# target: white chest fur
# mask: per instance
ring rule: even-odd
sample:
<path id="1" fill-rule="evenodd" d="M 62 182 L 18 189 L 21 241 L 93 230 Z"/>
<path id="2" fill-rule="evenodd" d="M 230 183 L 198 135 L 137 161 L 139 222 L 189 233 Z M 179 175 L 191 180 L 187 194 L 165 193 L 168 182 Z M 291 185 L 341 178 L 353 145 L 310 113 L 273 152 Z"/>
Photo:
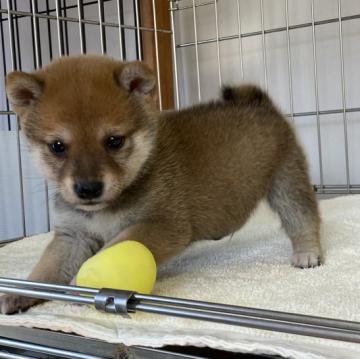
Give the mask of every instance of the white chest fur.
<path id="1" fill-rule="evenodd" d="M 123 211 L 114 213 L 101 211 L 95 212 L 90 215 L 78 211 L 58 210 L 55 214 L 55 223 L 57 230 L 66 229 L 76 233 L 88 235 L 100 238 L 106 243 L 112 240 L 131 223 L 130 218 L 130 213 L 125 212 Z"/>

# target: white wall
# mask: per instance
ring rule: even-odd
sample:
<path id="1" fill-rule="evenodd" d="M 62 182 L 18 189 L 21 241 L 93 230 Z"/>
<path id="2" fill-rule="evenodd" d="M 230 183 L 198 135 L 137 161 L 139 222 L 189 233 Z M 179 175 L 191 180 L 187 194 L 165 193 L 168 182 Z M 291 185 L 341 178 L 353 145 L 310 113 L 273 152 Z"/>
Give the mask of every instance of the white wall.
<path id="1" fill-rule="evenodd" d="M 339 23 L 335 22 L 327 25 L 316 26 L 316 36 L 317 64 L 320 111 L 342 108 L 341 68 L 339 34 Z M 291 57 L 294 113 L 316 110 L 315 97 L 312 27 L 290 30 Z M 220 41 L 222 83 L 239 84 L 244 81 L 258 84 L 265 88 L 262 43 L 262 35 L 250 37 L 245 37 L 242 41 L 244 68 L 244 79 L 241 78 L 239 47 L 239 39 Z M 324 184 L 346 184 L 345 157 L 345 146 L 342 114 L 320 116 Z M 279 32 L 266 35 L 265 43 L 266 51 L 266 63 L 269 92 L 284 113 L 290 113 L 290 101 L 287 38 L 286 32 Z M 346 107 L 360 107 L 360 19 L 343 22 L 343 40 L 345 75 Z M 181 106 L 185 106 L 198 102 L 195 47 L 185 47 L 177 50 L 179 62 L 179 77 Z M 201 92 L 203 101 L 218 97 L 219 89 L 217 53 L 216 43 L 198 45 L 199 57 Z M 316 120 L 315 116 L 295 117 L 295 124 L 299 137 L 303 143 L 309 159 L 312 181 L 319 184 L 319 163 Z M 356 157 L 360 148 L 359 141 L 360 131 L 359 112 L 347 114 L 350 175 L 350 183 L 360 184 L 360 163 Z M 218 17 L 220 37 L 238 34 L 237 0 L 218 0 Z M 240 19 L 242 33 L 261 31 L 260 0 L 240 0 Z M 215 6 L 197 6 L 197 33 L 199 41 L 216 37 L 215 16 Z M 266 29 L 286 26 L 285 0 L 264 0 L 264 24 Z M 194 42 L 194 26 L 192 9 L 175 12 L 177 43 Z M 311 0 L 288 0 L 289 24 L 311 23 Z M 338 17 L 338 0 L 315 0 L 315 21 Z M 342 17 L 360 13 L 360 0 L 342 0 Z M 180 2 L 181 6 L 191 5 L 192 1 L 186 0 Z"/>

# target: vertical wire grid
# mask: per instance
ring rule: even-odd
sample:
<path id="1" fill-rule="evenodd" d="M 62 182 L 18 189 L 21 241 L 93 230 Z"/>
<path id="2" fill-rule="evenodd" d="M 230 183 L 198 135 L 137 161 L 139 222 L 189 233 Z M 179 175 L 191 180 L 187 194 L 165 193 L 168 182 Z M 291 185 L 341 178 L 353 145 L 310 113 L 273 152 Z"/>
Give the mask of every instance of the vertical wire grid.
<path id="1" fill-rule="evenodd" d="M 35 69 L 39 68 L 41 65 L 40 52 L 39 33 L 38 24 L 38 20 L 36 16 L 37 11 L 37 7 L 36 0 L 31 0 L 32 16 L 32 22 L 34 37 L 34 45 L 35 63 Z"/>
<path id="2" fill-rule="evenodd" d="M 291 117 L 293 122 L 294 120 L 294 110 L 293 91 L 292 70 L 291 48 L 290 40 L 289 25 L 289 17 L 288 4 L 288 0 L 285 0 L 285 10 L 286 26 L 287 46 L 288 69 L 289 86 L 290 102 L 290 111 Z"/>
<path id="3" fill-rule="evenodd" d="M 217 57 L 218 67 L 218 73 L 219 85 L 221 88 L 222 83 L 221 68 L 220 47 L 219 38 L 219 30 L 218 17 L 218 13 L 217 0 L 214 0 L 214 6 L 215 18 L 216 36 Z"/>
<path id="4" fill-rule="evenodd" d="M 194 29 L 194 39 L 195 49 L 196 65 L 197 79 L 198 97 L 199 103 L 201 100 L 201 90 L 200 75 L 199 62 L 198 43 L 197 30 L 196 11 L 196 7 L 195 0 L 192 0 L 193 17 Z"/>
<path id="5" fill-rule="evenodd" d="M 65 0 L 63 0 L 63 16 L 65 19 L 66 20 L 62 22 L 63 28 L 64 37 L 65 47 L 65 54 L 68 55 L 69 55 L 69 33 L 68 29 L 67 10 L 67 1 Z"/>
<path id="6" fill-rule="evenodd" d="M 104 11 L 103 0 L 98 0 L 98 13 L 99 23 L 100 37 L 101 51 L 102 55 L 106 54 L 106 46 L 105 29 L 103 24 L 104 20 Z"/>
<path id="7" fill-rule="evenodd" d="M 172 33 L 171 32 L 172 39 L 172 43 L 173 63 L 174 73 L 175 93 L 175 108 L 179 110 L 180 104 L 179 93 L 178 72 L 177 60 L 176 45 L 175 25 L 174 24 L 174 14 L 173 1 L 171 1 L 170 4 L 171 8 L 170 9 L 171 29 Z"/>
<path id="8" fill-rule="evenodd" d="M 242 36 L 240 10 L 240 0 L 237 0 L 237 15 L 238 31 L 238 35 L 239 41 L 238 46 L 240 62 L 240 67 L 241 79 L 244 80 L 244 68 L 243 49 Z"/>
<path id="9" fill-rule="evenodd" d="M 83 5 L 83 1 L 81 0 L 77 0 L 78 16 L 79 29 L 80 43 L 80 48 L 81 54 L 85 54 L 86 53 L 85 36 L 84 31 L 84 27 L 82 21 L 84 17 Z"/>
<path id="10" fill-rule="evenodd" d="M 16 16 L 14 20 L 15 20 L 16 38 L 16 46 L 18 69 L 19 70 L 23 69 L 22 68 L 22 57 L 20 43 L 19 25 L 18 16 Z M 17 1 L 14 2 L 14 8 L 16 12 L 17 10 Z"/>
<path id="11" fill-rule="evenodd" d="M 25 204 L 24 197 L 23 174 L 22 161 L 21 148 L 20 137 L 19 120 L 16 116 L 16 140 L 18 160 L 19 178 L 19 185 L 21 201 L 22 225 L 23 236 L 27 235 L 26 223 Z M 15 51 L 14 33 L 13 24 L 13 20 L 11 10 L 12 9 L 10 0 L 7 0 L 7 10 L 9 30 L 9 45 L 11 61 L 11 67 L 13 71 L 17 69 L 16 65 L 15 56 L 16 56 Z"/>
<path id="12" fill-rule="evenodd" d="M 142 61 L 142 53 L 141 40 L 140 25 L 139 6 L 138 0 L 134 0 L 135 8 L 135 13 L 136 27 L 136 31 L 137 37 L 136 35 L 137 41 L 137 45 L 138 60 Z"/>
<path id="13" fill-rule="evenodd" d="M 267 66 L 266 45 L 265 34 L 264 15 L 264 11 L 263 0 L 260 0 L 260 4 L 261 22 L 262 44 L 263 63 L 264 69 L 264 77 L 265 89 L 268 90 L 268 81 Z"/>
<path id="14" fill-rule="evenodd" d="M 31 0 L 29 0 L 30 10 L 29 9 L 29 14 L 31 14 L 30 21 L 30 27 L 31 39 L 32 49 L 33 65 L 35 69 L 37 61 L 36 56 L 36 51 L 34 50 L 35 46 L 35 42 L 36 42 L 35 38 L 34 27 L 32 26 L 33 6 Z M 21 64 L 18 65 L 17 69 L 21 70 Z"/>
<path id="15" fill-rule="evenodd" d="M 350 173 L 349 166 L 348 143 L 347 119 L 346 112 L 346 100 L 345 77 L 344 65 L 343 42 L 342 21 L 341 0 L 338 0 L 338 10 L 339 32 L 339 45 L 340 49 L 341 71 L 341 77 L 342 99 L 342 107 L 343 119 L 344 131 L 345 151 L 346 173 L 347 189 L 347 193 L 350 193 Z"/>
<path id="16" fill-rule="evenodd" d="M 56 8 L 56 18 L 57 26 L 58 38 L 58 42 L 59 56 L 61 56 L 64 54 L 63 43 L 62 31 L 60 17 L 61 16 L 60 11 L 61 7 L 60 0 L 56 0 L 55 4 Z"/>
<path id="17" fill-rule="evenodd" d="M 162 97 L 161 88 L 160 75 L 159 56 L 158 37 L 157 21 L 156 12 L 156 7 L 155 0 L 152 0 L 153 19 L 154 29 L 155 48 L 156 62 L 157 81 L 158 87 L 159 105 L 159 109 L 162 110 Z"/>
<path id="18" fill-rule="evenodd" d="M 320 185 L 320 193 L 323 193 L 324 189 L 323 166 L 322 155 L 321 132 L 320 118 L 319 107 L 319 94 L 318 85 L 317 62 L 317 58 L 316 35 L 315 27 L 314 4 L 314 0 L 312 0 L 311 5 L 311 10 L 312 32 L 313 58 L 314 74 L 315 99 L 316 113 L 317 132 L 318 148 L 319 163 Z"/>
<path id="19" fill-rule="evenodd" d="M 34 37 L 34 47 L 33 51 L 35 52 L 35 61 L 34 66 L 36 70 L 42 66 L 41 53 L 40 37 L 39 28 L 39 24 L 36 15 L 38 11 L 37 0 L 31 0 L 32 16 L 32 22 Z M 49 196 L 49 192 L 48 183 L 45 179 L 44 183 L 45 185 L 45 197 L 46 215 L 46 219 L 47 231 L 50 231 L 50 219 Z"/>
<path id="20" fill-rule="evenodd" d="M 0 24 L 1 42 L 2 54 L 3 70 L 4 76 L 6 75 L 7 71 L 6 61 L 5 44 L 4 32 L 3 19 L 3 13 L 0 13 Z M 7 116 L 7 126 L 9 131 L 11 131 L 12 127 L 11 126 L 11 118 L 9 114 Z M 9 108 L 9 103 L 7 97 L 6 98 L 6 110 L 9 111 L 10 107 Z"/>
<path id="21" fill-rule="evenodd" d="M 48 47 L 49 53 L 49 57 L 51 61 L 53 58 L 52 46 L 51 29 L 51 24 L 50 19 L 47 19 L 47 27 L 48 37 L 49 49 Z M 50 15 L 49 0 L 46 0 L 46 14 L 49 15 Z"/>
<path id="22" fill-rule="evenodd" d="M 121 61 L 122 60 L 125 60 L 124 45 L 123 37 L 123 33 L 122 24 L 123 24 L 122 17 L 122 10 L 123 12 L 122 4 L 122 0 L 118 0 L 117 3 L 117 10 L 119 35 L 120 56 Z"/>

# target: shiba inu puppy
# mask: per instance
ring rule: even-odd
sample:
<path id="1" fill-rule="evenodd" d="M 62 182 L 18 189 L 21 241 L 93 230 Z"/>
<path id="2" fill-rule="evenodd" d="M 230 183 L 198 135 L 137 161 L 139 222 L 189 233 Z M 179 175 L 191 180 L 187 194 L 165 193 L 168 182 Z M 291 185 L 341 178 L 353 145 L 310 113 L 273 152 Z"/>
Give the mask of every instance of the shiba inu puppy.
<path id="1" fill-rule="evenodd" d="M 76 274 L 82 263 L 101 249 L 123 240 L 135 240 L 147 245 L 159 264 L 179 253 L 193 241 L 201 239 L 218 239 L 240 228 L 246 221 L 261 199 L 265 198 L 281 218 L 282 224 L 292 243 L 293 249 L 292 264 L 297 267 L 313 267 L 320 264 L 319 217 L 316 199 L 309 181 L 306 160 L 290 126 L 263 91 L 253 86 L 223 89 L 222 98 L 214 102 L 199 105 L 179 111 L 158 113 L 156 106 L 156 82 L 154 74 L 141 62 L 119 62 L 107 57 L 86 55 L 77 57 L 64 57 L 33 73 L 12 72 L 6 78 L 6 90 L 13 109 L 20 118 L 21 126 L 35 160 L 47 179 L 56 186 L 55 213 L 55 236 L 30 276 L 29 280 L 68 284 Z M 0 297 L 1 313 L 12 313 L 36 304 L 40 300 L 10 295 Z"/>

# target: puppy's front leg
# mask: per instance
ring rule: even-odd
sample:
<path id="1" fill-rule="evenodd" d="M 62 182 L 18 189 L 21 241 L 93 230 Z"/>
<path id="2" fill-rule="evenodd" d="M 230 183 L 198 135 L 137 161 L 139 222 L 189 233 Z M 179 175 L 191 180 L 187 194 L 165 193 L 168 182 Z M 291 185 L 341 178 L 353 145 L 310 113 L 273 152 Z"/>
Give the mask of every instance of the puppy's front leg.
<path id="1" fill-rule="evenodd" d="M 39 261 L 27 279 L 31 281 L 46 282 L 57 284 L 68 284 L 73 276 L 76 274 L 83 262 L 97 252 L 100 248 L 102 243 L 94 238 L 86 237 L 82 235 L 74 235 L 67 233 L 63 233 L 57 232 L 52 242 L 48 245 Z M 17 295 L 4 295 L 0 297 L 0 312 L 4 314 L 11 314 L 21 310 L 25 310 L 34 305 L 44 301 L 40 299 L 25 297 Z"/>
<path id="2" fill-rule="evenodd" d="M 167 221 L 162 221 L 160 222 L 149 222 L 137 224 L 129 227 L 122 232 L 116 238 L 105 244 L 104 249 L 122 241 L 129 240 L 137 241 L 143 244 L 151 251 L 155 258 L 157 264 L 159 264 L 181 252 L 191 241 L 191 232 L 190 225 L 186 223 L 175 223 Z"/>

